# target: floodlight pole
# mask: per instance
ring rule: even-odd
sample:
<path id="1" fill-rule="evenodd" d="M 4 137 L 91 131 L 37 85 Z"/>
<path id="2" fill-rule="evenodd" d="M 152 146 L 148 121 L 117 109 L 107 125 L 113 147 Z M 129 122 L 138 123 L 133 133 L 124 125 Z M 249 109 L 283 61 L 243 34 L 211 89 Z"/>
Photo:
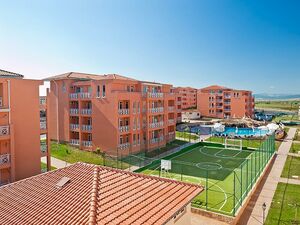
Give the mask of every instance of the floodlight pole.
<path id="1" fill-rule="evenodd" d="M 265 214 L 266 206 L 267 208 L 265 201 L 262 206 L 263 214 L 263 225 L 265 221 Z"/>

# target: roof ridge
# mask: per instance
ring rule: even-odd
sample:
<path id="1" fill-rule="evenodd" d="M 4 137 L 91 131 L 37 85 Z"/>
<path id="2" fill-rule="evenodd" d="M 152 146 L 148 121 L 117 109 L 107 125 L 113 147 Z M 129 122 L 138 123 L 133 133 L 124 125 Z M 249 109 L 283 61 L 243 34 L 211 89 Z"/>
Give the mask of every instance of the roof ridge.
<path id="1" fill-rule="evenodd" d="M 93 180 L 91 194 L 90 202 L 89 219 L 89 223 L 90 225 L 94 225 L 96 224 L 97 214 L 98 199 L 99 191 L 100 173 L 99 174 L 100 168 L 101 167 L 95 166 L 93 172 Z"/>

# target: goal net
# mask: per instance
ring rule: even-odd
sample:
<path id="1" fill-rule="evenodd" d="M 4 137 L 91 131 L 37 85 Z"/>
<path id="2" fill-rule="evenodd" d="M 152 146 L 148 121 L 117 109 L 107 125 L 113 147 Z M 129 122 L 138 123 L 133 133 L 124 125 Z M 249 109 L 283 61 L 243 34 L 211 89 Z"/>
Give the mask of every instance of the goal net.
<path id="1" fill-rule="evenodd" d="M 228 149 L 242 150 L 242 140 L 240 139 L 236 139 L 226 138 L 225 141 L 225 148 Z"/>

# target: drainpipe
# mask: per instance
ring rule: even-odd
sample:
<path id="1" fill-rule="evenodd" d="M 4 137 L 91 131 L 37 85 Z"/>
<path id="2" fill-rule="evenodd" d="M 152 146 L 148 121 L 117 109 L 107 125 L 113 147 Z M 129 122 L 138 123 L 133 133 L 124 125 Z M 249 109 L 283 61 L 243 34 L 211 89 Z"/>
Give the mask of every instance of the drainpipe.
<path id="1" fill-rule="evenodd" d="M 10 95 L 11 93 L 10 80 L 7 80 L 8 84 L 8 104 L 9 114 L 8 112 L 9 116 L 9 125 L 11 124 L 11 120 L 10 105 L 11 105 L 10 102 L 11 100 Z"/>
<path id="2" fill-rule="evenodd" d="M 56 92 L 57 96 L 56 101 L 57 113 L 56 111 L 57 117 L 57 143 L 59 143 L 59 117 L 58 102 L 58 86 L 56 81 L 54 79 L 53 81 L 56 86 L 56 90 L 57 94 Z"/>

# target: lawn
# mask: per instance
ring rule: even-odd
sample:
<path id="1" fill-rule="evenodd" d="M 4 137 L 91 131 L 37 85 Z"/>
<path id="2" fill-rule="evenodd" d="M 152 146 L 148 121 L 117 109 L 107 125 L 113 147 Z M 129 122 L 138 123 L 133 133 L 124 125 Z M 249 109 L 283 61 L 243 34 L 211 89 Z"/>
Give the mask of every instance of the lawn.
<path id="1" fill-rule="evenodd" d="M 292 178 L 292 176 L 299 176 L 300 178 L 300 157 L 298 157 L 288 156 L 286 161 L 285 164 L 284 168 L 282 172 L 281 177 L 288 178 Z"/>
<path id="2" fill-rule="evenodd" d="M 273 122 L 278 122 L 276 123 L 283 121 L 299 121 L 299 119 L 298 115 L 292 114 L 294 115 L 288 115 L 276 116 L 273 120 Z"/>
<path id="3" fill-rule="evenodd" d="M 255 140 L 251 139 L 242 139 L 242 146 L 248 148 L 259 148 L 264 140 L 259 139 Z M 225 144 L 225 138 L 221 137 L 218 137 L 212 136 L 205 141 L 210 142 Z M 276 151 L 277 151 L 282 142 L 278 141 L 275 141 L 275 147 Z"/>
<path id="4" fill-rule="evenodd" d="M 294 137 L 295 142 L 296 141 L 300 141 L 300 129 L 297 129 L 296 133 Z"/>
<path id="5" fill-rule="evenodd" d="M 176 131 L 176 137 L 178 138 L 182 138 L 186 140 L 195 140 L 199 139 L 199 136 L 195 134 L 187 132 L 184 132 Z"/>
<path id="6" fill-rule="evenodd" d="M 47 164 L 42 162 L 41 163 L 41 170 L 43 171 L 47 171 Z M 51 170 L 53 170 L 58 169 L 56 167 L 52 166 L 51 165 Z"/>
<path id="7" fill-rule="evenodd" d="M 279 183 L 272 201 L 268 215 L 265 224 L 268 225 L 272 225 L 276 224 L 277 225 L 296 224 L 300 224 L 300 185 L 288 184 L 283 183 Z"/>
<path id="8" fill-rule="evenodd" d="M 279 109 L 293 111 L 297 111 L 299 106 L 299 101 L 258 101 L 256 102 L 255 103 L 255 107 L 261 109 Z"/>
<path id="9" fill-rule="evenodd" d="M 294 153 L 298 153 L 300 150 L 300 143 L 293 142 L 292 146 L 291 147 L 289 152 Z"/>

